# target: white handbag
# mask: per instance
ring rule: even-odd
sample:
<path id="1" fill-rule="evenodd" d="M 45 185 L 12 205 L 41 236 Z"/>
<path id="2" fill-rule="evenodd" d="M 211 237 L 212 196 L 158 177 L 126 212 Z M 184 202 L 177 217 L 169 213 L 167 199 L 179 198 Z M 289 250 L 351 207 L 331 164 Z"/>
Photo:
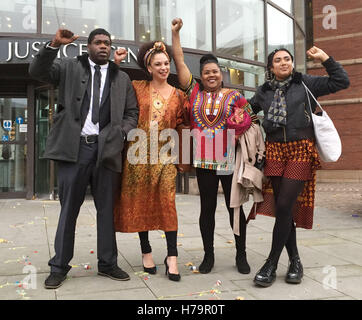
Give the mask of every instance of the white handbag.
<path id="1" fill-rule="evenodd" d="M 312 93 L 305 84 L 303 81 L 302 83 L 306 90 L 313 123 L 316 140 L 316 144 L 320 158 L 325 162 L 336 162 L 341 155 L 342 151 L 342 145 L 341 140 L 337 131 L 332 121 L 326 112 L 321 106 L 317 100 Z M 322 112 L 321 116 L 314 114 L 312 111 L 309 95 L 310 94 L 318 105 Z"/>

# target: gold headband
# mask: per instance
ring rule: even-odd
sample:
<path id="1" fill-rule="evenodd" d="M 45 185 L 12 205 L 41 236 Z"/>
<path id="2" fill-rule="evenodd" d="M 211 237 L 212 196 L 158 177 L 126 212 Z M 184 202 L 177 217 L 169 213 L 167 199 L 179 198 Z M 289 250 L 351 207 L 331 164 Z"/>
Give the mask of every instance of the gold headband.
<path id="1" fill-rule="evenodd" d="M 149 64 L 152 56 L 155 52 L 161 52 L 165 54 L 169 61 L 170 61 L 170 58 L 167 52 L 165 44 L 162 42 L 155 42 L 152 48 L 148 50 L 144 56 L 144 64 L 146 68 Z"/>

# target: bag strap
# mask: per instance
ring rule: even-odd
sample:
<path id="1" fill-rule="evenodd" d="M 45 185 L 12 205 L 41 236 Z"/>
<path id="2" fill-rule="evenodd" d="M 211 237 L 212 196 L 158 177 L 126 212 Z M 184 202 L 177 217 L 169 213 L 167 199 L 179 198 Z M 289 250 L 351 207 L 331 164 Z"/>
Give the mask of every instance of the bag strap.
<path id="1" fill-rule="evenodd" d="M 312 107 L 311 109 L 311 104 L 309 96 L 309 93 L 317 104 L 320 109 L 324 112 L 324 110 L 313 94 L 303 81 L 302 82 L 302 83 L 307 93 L 307 96 L 310 110 L 311 114 L 313 114 Z"/>

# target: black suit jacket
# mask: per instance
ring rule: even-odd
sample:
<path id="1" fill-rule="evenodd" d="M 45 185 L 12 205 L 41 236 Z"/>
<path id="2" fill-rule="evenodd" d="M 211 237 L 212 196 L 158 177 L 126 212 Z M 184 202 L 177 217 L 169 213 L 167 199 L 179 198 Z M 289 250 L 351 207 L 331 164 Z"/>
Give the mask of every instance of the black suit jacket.
<path id="1" fill-rule="evenodd" d="M 44 156 L 49 159 L 73 162 L 77 162 L 79 150 L 80 137 L 82 126 L 82 106 L 91 73 L 87 54 L 73 58 L 56 59 L 58 51 L 44 46 L 36 55 L 29 67 L 29 74 L 36 79 L 58 86 L 58 105 L 57 112 L 53 119 L 53 124 L 48 137 Z M 128 75 L 119 69 L 117 65 L 109 60 L 109 94 L 103 93 L 105 100 L 109 99 L 109 105 L 110 121 L 106 124 L 102 122 L 103 127 L 99 134 L 98 143 L 98 164 L 102 163 L 105 167 L 116 172 L 122 172 L 122 153 L 125 138 L 129 131 L 137 126 L 139 110 L 134 90 Z"/>

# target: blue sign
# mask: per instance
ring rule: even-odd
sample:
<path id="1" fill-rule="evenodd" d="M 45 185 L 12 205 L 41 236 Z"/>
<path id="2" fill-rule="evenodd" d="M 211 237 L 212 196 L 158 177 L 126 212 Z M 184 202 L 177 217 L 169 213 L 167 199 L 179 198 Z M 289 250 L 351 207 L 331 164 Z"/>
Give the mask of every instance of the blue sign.
<path id="1" fill-rule="evenodd" d="M 4 142 L 8 142 L 9 140 L 9 136 L 5 135 L 2 136 L 2 141 Z"/>
<path id="2" fill-rule="evenodd" d="M 10 131 L 12 128 L 12 121 L 10 120 L 3 120 L 3 128 L 8 131 Z"/>
<path id="3" fill-rule="evenodd" d="M 23 124 L 24 123 L 24 119 L 20 116 L 16 118 L 16 123 L 19 124 Z"/>

